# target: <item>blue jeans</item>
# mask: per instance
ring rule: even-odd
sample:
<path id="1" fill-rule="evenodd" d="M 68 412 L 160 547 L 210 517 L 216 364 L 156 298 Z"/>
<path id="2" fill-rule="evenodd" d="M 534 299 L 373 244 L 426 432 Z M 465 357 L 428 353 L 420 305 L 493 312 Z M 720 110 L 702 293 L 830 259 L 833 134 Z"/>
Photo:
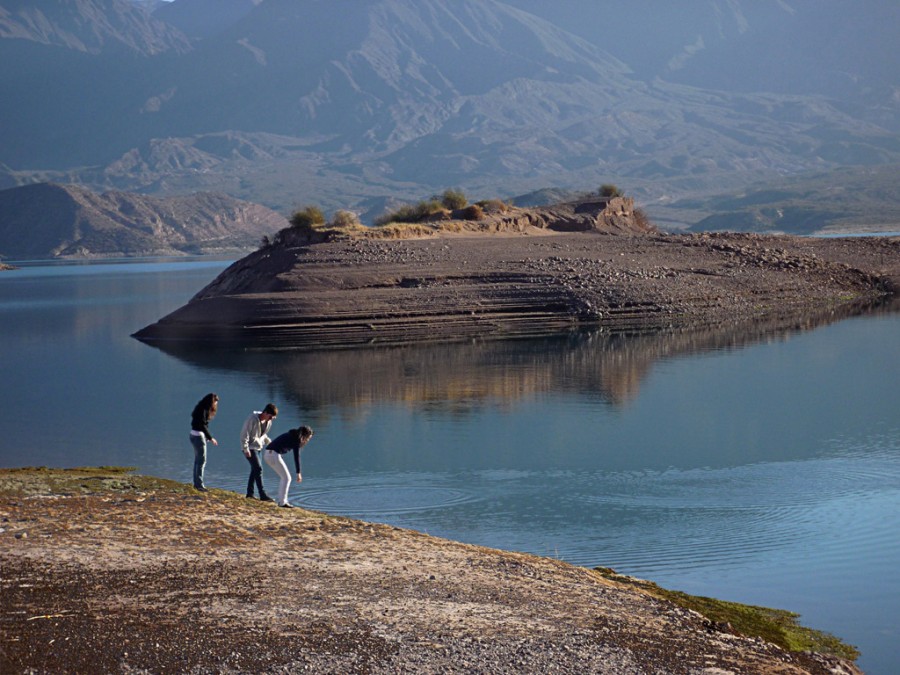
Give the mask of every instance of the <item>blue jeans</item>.
<path id="1" fill-rule="evenodd" d="M 260 498 L 266 497 L 266 493 L 263 486 L 262 477 L 262 468 L 259 455 L 260 451 L 251 450 L 251 456 L 247 459 L 251 466 L 250 476 L 249 476 L 246 494 L 248 497 L 252 497 L 254 493 L 254 484 L 257 488 Z"/>
<path id="2" fill-rule="evenodd" d="M 194 449 L 193 484 L 195 488 L 199 488 L 204 487 L 204 472 L 206 461 L 206 443 L 205 436 L 200 436 L 190 435 L 190 440 Z"/>

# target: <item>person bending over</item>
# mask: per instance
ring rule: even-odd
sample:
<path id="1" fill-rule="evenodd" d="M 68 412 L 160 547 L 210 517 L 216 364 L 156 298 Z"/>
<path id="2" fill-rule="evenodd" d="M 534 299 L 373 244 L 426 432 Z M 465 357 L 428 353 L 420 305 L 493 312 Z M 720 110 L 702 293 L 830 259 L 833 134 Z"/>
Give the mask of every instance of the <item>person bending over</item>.
<path id="1" fill-rule="evenodd" d="M 309 426 L 302 426 L 296 429 L 292 429 L 278 437 L 267 446 L 264 456 L 266 463 L 273 468 L 280 477 L 280 482 L 277 502 L 279 506 L 288 508 L 292 507 L 287 498 L 291 480 L 291 476 L 282 456 L 293 450 L 296 473 L 297 482 L 302 482 L 301 461 L 301 451 L 314 434 Z"/>

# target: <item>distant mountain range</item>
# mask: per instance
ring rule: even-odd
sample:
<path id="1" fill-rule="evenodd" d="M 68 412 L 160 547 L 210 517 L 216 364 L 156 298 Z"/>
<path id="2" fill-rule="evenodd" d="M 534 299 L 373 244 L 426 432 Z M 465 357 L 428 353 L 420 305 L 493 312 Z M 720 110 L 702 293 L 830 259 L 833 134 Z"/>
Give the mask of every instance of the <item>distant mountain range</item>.
<path id="1" fill-rule="evenodd" d="M 652 0 L 506 0 L 178 0 L 168 3 L 122 0 L 0 0 L 0 188 L 40 181 L 81 184 L 96 191 L 119 190 L 163 195 L 215 190 L 286 212 L 312 202 L 329 209 L 350 208 L 371 215 L 390 198 L 419 199 L 448 187 L 460 187 L 476 198 L 507 197 L 548 187 L 582 191 L 613 181 L 665 220 L 682 227 L 712 214 L 693 207 L 717 192 L 742 192 L 748 185 L 812 171 L 817 175 L 851 167 L 900 166 L 900 56 L 894 42 L 900 31 L 900 5 L 875 0 L 687 0 L 667 4 Z"/>
<path id="2" fill-rule="evenodd" d="M 900 168 L 892 166 L 852 167 L 785 178 L 780 184 L 765 183 L 752 185 L 734 194 L 682 200 L 674 206 L 683 214 L 694 210 L 698 215 L 690 229 L 697 231 L 721 230 L 767 232 L 790 232 L 800 234 L 862 232 L 900 232 L 900 184 L 897 180 Z"/>
<path id="3" fill-rule="evenodd" d="M 98 257 L 173 254 L 230 253 L 257 248 L 263 236 L 271 236 L 289 224 L 284 217 L 260 205 L 240 201 L 225 195 L 207 193 L 165 198 L 116 192 L 97 194 L 84 188 L 70 185 L 34 184 L 0 191 L 0 259 L 38 259 L 60 257 Z"/>

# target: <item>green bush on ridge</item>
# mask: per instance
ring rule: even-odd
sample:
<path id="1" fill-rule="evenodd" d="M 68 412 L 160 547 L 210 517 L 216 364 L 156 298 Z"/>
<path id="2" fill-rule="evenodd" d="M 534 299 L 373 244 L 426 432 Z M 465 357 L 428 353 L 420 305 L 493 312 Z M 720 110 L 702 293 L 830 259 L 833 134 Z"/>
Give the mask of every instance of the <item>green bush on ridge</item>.
<path id="1" fill-rule="evenodd" d="M 604 184 L 599 188 L 598 193 L 601 197 L 609 199 L 617 197 L 621 197 L 625 195 L 616 185 L 612 184 Z"/>
<path id="2" fill-rule="evenodd" d="M 462 191 L 453 189 L 448 189 L 441 195 L 441 204 L 446 208 L 451 211 L 463 209 L 468 205 L 468 200 Z"/>
<path id="3" fill-rule="evenodd" d="M 323 211 L 317 206 L 313 205 L 309 205 L 295 212 L 290 219 L 291 226 L 295 228 L 310 228 L 323 225 L 326 221 Z"/>

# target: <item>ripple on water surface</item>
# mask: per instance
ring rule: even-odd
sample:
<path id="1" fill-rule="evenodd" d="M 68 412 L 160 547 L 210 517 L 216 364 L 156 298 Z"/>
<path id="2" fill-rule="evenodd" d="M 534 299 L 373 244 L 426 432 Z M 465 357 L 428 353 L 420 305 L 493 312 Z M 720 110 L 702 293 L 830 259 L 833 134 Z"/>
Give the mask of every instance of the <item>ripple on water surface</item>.
<path id="1" fill-rule="evenodd" d="M 308 509 L 326 512 L 330 514 L 364 518 L 378 517 L 383 518 L 407 514 L 448 508 L 475 501 L 476 497 L 465 490 L 454 488 L 434 486 L 389 484 L 361 485 L 304 490 L 294 498 L 294 503 Z"/>
<path id="2" fill-rule="evenodd" d="M 587 512 L 597 513 L 596 524 L 605 528 L 602 550 L 593 554 L 633 572 L 648 573 L 684 565 L 715 565 L 738 566 L 765 556 L 782 553 L 793 559 L 793 551 L 801 549 L 813 550 L 836 563 L 861 550 L 877 551 L 888 544 L 881 521 L 890 509 L 884 502 L 896 502 L 900 493 L 900 471 L 895 453 L 876 449 L 864 453 L 792 463 L 772 463 L 729 468 L 606 476 L 590 490 L 579 490 L 570 497 L 581 503 Z M 588 562 L 591 552 L 585 547 L 568 554 L 582 562 Z"/>

